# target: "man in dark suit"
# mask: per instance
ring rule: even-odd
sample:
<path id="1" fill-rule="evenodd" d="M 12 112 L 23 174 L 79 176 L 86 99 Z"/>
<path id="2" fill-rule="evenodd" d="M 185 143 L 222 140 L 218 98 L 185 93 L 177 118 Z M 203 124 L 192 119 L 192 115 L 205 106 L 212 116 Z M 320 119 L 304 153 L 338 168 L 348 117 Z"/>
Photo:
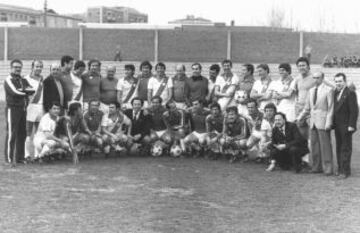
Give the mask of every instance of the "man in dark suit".
<path id="1" fill-rule="evenodd" d="M 346 75 L 343 73 L 339 73 L 335 75 L 335 83 L 336 89 L 334 99 L 334 123 L 336 143 L 336 150 L 338 165 L 338 170 L 339 178 L 343 179 L 348 177 L 351 173 L 350 162 L 351 164 L 352 144 L 352 135 L 356 129 L 357 120 L 359 111 L 358 106 L 356 93 L 348 88 L 346 84 Z"/>
<path id="2" fill-rule="evenodd" d="M 58 64 L 52 64 L 50 70 L 50 74 L 43 82 L 43 104 L 45 112 L 48 112 L 52 106 L 53 101 L 54 102 L 58 102 L 60 103 L 61 111 L 61 116 L 64 112 L 64 107 L 66 106 L 63 88 L 61 83 L 60 80 L 62 74 L 61 73 L 60 65 Z"/>
<path id="3" fill-rule="evenodd" d="M 140 98 L 136 97 L 131 100 L 132 109 L 129 109 L 125 110 L 124 114 L 132 121 L 132 125 L 130 134 L 132 138 L 132 142 L 133 142 L 138 145 L 138 144 L 142 144 L 143 148 L 148 149 L 149 149 L 150 139 L 150 127 L 149 123 L 151 119 L 147 113 L 146 115 L 143 109 L 142 111 L 143 102 Z"/>
<path id="4" fill-rule="evenodd" d="M 272 131 L 272 140 L 270 146 L 270 154 L 271 162 L 270 166 L 265 171 L 271 171 L 275 169 L 275 164 L 278 164 L 281 169 L 288 170 L 294 168 L 296 173 L 299 173 L 301 170 L 301 165 L 302 157 L 309 152 L 307 141 L 301 134 L 295 123 L 287 122 L 285 114 L 279 112 L 275 114 L 275 126 Z"/>

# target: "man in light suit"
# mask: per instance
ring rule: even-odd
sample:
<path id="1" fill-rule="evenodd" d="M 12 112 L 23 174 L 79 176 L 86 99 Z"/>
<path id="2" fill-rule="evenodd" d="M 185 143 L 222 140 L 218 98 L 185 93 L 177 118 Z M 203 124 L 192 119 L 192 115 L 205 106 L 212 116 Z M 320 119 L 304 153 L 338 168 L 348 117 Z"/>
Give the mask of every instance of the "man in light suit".
<path id="1" fill-rule="evenodd" d="M 334 91 L 332 87 L 324 83 L 324 74 L 321 72 L 316 72 L 313 76 L 316 85 L 310 89 L 305 107 L 297 118 L 297 122 L 303 120 L 306 116 L 310 114 L 310 130 L 311 128 L 310 137 L 311 144 L 312 166 L 311 173 L 320 173 L 322 172 L 326 175 L 331 175 L 333 171 L 333 164 L 332 160 L 333 158 L 330 131 L 333 123 L 334 103 Z"/>
<path id="2" fill-rule="evenodd" d="M 336 146 L 336 150 L 338 165 L 339 178 L 344 179 L 350 176 L 351 172 L 350 163 L 351 163 L 352 145 L 352 135 L 356 130 L 357 121 L 359 112 L 357 98 L 355 91 L 350 90 L 346 83 L 346 75 L 343 73 L 339 73 L 335 75 L 335 83 L 336 89 L 334 97 L 334 120 L 333 122 L 335 130 Z"/>

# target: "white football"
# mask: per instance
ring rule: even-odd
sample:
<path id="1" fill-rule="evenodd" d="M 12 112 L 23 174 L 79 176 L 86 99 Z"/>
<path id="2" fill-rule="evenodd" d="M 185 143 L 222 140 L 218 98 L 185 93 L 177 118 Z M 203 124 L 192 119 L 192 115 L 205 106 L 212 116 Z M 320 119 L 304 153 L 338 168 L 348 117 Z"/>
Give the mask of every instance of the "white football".
<path id="1" fill-rule="evenodd" d="M 158 157 L 162 155 L 163 151 L 163 150 L 162 146 L 158 144 L 154 144 L 152 147 L 151 151 L 151 155 L 155 157 Z"/>
<path id="2" fill-rule="evenodd" d="M 242 90 L 238 90 L 238 92 L 237 90 L 235 94 L 235 98 L 238 102 L 242 102 L 246 100 L 247 99 L 246 92 Z"/>
<path id="3" fill-rule="evenodd" d="M 182 150 L 180 146 L 178 145 L 173 145 L 170 150 L 170 155 L 173 157 L 178 157 L 182 154 Z"/>

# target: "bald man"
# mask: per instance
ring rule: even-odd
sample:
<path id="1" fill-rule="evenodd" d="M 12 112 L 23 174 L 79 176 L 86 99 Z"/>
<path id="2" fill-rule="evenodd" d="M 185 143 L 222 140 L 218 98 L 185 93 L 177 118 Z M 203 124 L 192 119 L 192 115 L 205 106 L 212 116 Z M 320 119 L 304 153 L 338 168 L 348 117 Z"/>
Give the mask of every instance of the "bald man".
<path id="1" fill-rule="evenodd" d="M 323 173 L 330 176 L 333 172 L 333 157 L 330 132 L 332 127 L 334 110 L 334 91 L 332 87 L 324 83 L 324 73 L 320 72 L 316 72 L 312 77 L 316 85 L 310 89 L 304 108 L 297 118 L 298 122 L 302 120 L 307 116 L 310 115 L 310 137 L 311 145 L 312 167 L 312 173 Z"/>
<path id="2" fill-rule="evenodd" d="M 106 67 L 106 78 L 100 80 L 100 102 L 101 100 L 100 106 L 100 110 L 107 114 L 109 110 L 109 104 L 117 101 L 117 88 L 118 80 L 115 76 L 116 72 L 116 67 L 111 65 Z"/>
<path id="3" fill-rule="evenodd" d="M 173 98 L 178 109 L 184 109 L 187 107 L 186 103 L 188 102 L 188 98 L 189 90 L 187 80 L 188 79 L 185 73 L 185 66 L 182 64 L 180 64 L 176 66 L 176 75 L 172 78 L 173 80 Z"/>
<path id="4" fill-rule="evenodd" d="M 61 108 L 60 115 L 63 115 L 64 111 L 63 111 L 65 106 L 66 106 L 63 87 L 60 81 L 62 75 L 61 68 L 60 64 L 56 63 L 53 63 L 50 68 L 50 75 L 44 80 L 43 85 L 43 104 L 45 112 L 48 112 L 51 107 L 52 107 L 54 101 L 55 102 L 59 102 Z"/>

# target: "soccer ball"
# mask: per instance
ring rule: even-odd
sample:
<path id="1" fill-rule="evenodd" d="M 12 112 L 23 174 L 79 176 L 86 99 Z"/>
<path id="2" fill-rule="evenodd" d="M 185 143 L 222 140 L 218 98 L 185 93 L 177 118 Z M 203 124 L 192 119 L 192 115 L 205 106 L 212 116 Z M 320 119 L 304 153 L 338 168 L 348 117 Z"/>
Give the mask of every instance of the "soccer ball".
<path id="1" fill-rule="evenodd" d="M 236 90 L 235 96 L 235 100 L 239 103 L 245 103 L 243 102 L 247 99 L 247 95 L 245 91 L 241 90 L 237 91 Z"/>
<path id="2" fill-rule="evenodd" d="M 163 152 L 163 148 L 162 147 L 159 143 L 155 143 L 152 147 L 151 151 L 151 155 L 155 157 L 157 157 L 161 156 Z"/>
<path id="3" fill-rule="evenodd" d="M 180 146 L 178 145 L 173 145 L 170 150 L 170 155 L 173 157 L 178 157 L 182 154 L 182 150 Z"/>

